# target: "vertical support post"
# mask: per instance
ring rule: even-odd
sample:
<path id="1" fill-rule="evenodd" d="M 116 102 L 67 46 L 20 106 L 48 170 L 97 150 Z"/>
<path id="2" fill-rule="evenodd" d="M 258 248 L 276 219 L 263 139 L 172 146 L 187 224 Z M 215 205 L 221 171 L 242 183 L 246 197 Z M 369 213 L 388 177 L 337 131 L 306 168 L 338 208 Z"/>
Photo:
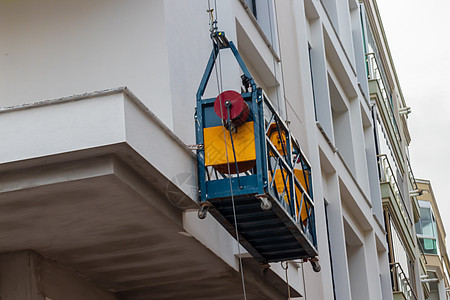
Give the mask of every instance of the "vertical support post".
<path id="1" fill-rule="evenodd" d="M 69 269 L 55 262 L 48 260 L 36 253 L 30 250 L 19 251 L 19 252 L 0 254 L 0 299 L 17 300 L 40 300 L 55 299 L 76 300 L 80 299 L 87 300 L 118 300 L 117 296 L 96 286 L 90 281 Z"/>
<path id="2" fill-rule="evenodd" d="M 199 202 L 203 202 L 206 201 L 206 183 L 205 160 L 205 153 L 204 149 L 197 149 L 197 174 L 199 189 Z M 197 102 L 197 106 L 195 116 L 196 138 L 197 145 L 204 144 L 203 127 L 203 111 L 201 100 Z"/>
<path id="3" fill-rule="evenodd" d="M 33 258 L 30 251 L 20 251 L 22 252 L 9 253 L 0 255 L 0 299 L 21 300 L 25 299 L 34 300 L 45 300 L 45 297 L 40 293 L 36 276 L 35 264 L 33 262 Z"/>
<path id="4" fill-rule="evenodd" d="M 196 143 L 200 145 L 204 144 L 203 128 L 204 123 L 203 118 L 203 108 L 202 97 L 205 91 L 208 82 L 212 72 L 217 57 L 219 52 L 218 46 L 213 42 L 213 48 L 204 73 L 199 87 L 196 95 L 197 105 L 195 115 L 196 139 Z M 206 179 L 205 164 L 204 149 L 197 149 L 197 173 L 199 189 L 199 201 L 202 202 L 206 201 Z"/>

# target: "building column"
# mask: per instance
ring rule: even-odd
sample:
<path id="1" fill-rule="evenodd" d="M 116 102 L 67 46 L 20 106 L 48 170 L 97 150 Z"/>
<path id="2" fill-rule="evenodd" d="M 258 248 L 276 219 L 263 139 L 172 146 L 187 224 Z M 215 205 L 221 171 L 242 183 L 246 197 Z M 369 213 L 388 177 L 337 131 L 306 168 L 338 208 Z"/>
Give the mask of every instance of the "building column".
<path id="1" fill-rule="evenodd" d="M 440 282 L 439 280 L 438 287 L 439 299 L 442 300 L 447 300 L 445 289 L 445 279 L 443 278 Z"/>
<path id="2" fill-rule="evenodd" d="M 370 299 L 382 299 L 382 290 L 378 260 L 378 254 L 376 244 L 376 239 L 374 231 L 369 231 L 365 237 L 365 245 L 364 249 L 365 249 L 366 264 L 368 272 L 368 277 L 369 291 Z"/>
<path id="3" fill-rule="evenodd" d="M 55 262 L 48 260 L 36 253 L 30 250 L 10 253 L 0 255 L 0 299 L 17 300 L 117 300 L 117 297 L 112 293 L 104 290 L 95 285 L 90 281 L 69 269 Z"/>
<path id="4" fill-rule="evenodd" d="M 27 299 L 32 300 L 45 300 L 45 298 L 39 291 L 36 275 L 35 264 L 32 262 L 31 251 L 20 251 L 22 252 L 9 253 L 0 255 L 0 299 L 21 300 Z"/>

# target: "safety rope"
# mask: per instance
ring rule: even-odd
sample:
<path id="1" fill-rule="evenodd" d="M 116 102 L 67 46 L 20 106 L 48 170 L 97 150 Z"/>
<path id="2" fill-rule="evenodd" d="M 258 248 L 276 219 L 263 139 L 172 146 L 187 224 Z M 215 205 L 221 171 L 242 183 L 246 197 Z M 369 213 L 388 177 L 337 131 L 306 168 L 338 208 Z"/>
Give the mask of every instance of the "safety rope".
<path id="1" fill-rule="evenodd" d="M 285 275 L 286 279 L 287 287 L 288 300 L 290 300 L 291 299 L 290 290 L 288 275 L 288 261 L 285 261 L 285 267 L 283 266 L 283 262 L 281 262 L 281 266 L 285 271 Z"/>
<path id="2" fill-rule="evenodd" d="M 282 58 L 281 47 L 279 49 L 280 62 L 281 72 L 281 83 L 284 99 L 284 106 L 285 118 L 287 126 L 291 125 L 288 119 L 287 106 L 287 102 L 285 94 L 285 89 Z M 285 267 L 283 266 L 283 262 L 281 262 L 281 266 L 285 271 L 286 282 L 287 286 L 288 300 L 291 299 L 289 282 L 288 273 L 288 261 L 285 262 Z M 273 30 L 273 24 L 270 11 L 270 3 L 268 0 L 267 5 L 268 3 L 269 20 L 270 32 L 272 47 L 275 50 L 273 47 L 274 43 Z M 302 263 L 302 275 L 304 291 L 305 295 L 304 294 L 305 300 L 307 299 L 306 292 L 306 288 L 304 274 L 303 261 Z M 281 116 L 281 110 L 279 96 L 279 92 L 280 91 L 276 90 L 276 95 L 278 110 Z M 274 56 L 273 59 L 273 66 L 275 79 L 277 79 L 277 74 L 276 61 Z M 273 12 L 275 17 L 276 11 L 276 1 L 274 1 L 274 8 Z M 284 147 L 282 139 L 281 139 L 282 143 L 283 151 L 286 158 L 287 158 Z M 277 33 L 278 45 L 279 43 L 279 32 L 277 27 Z M 297 202 L 294 198 L 294 205 L 296 210 Z M 281 134 L 277 124 L 278 133 L 281 138 Z M 295 194 L 295 188 L 294 191 Z"/>
<path id="3" fill-rule="evenodd" d="M 273 23 L 272 21 L 270 5 L 270 1 L 267 1 L 267 5 L 269 21 L 270 35 L 270 40 L 272 48 L 275 52 L 274 46 L 273 48 L 274 42 Z M 277 88 L 278 87 L 275 87 L 275 91 L 277 103 L 278 112 L 279 112 L 281 116 L 281 110 L 279 96 L 279 92 Z M 277 74 L 276 61 L 274 56 L 272 54 L 273 68 L 275 80 L 277 80 Z M 285 110 L 286 112 L 286 107 Z"/>
<path id="4" fill-rule="evenodd" d="M 307 300 L 307 294 L 305 281 L 304 270 L 304 261 L 301 262 L 302 272 L 302 278 L 303 284 L 304 296 L 305 300 Z"/>
<path id="5" fill-rule="evenodd" d="M 283 61 L 282 54 L 282 49 L 280 43 L 280 39 L 279 28 L 280 27 L 276 26 L 277 37 L 279 56 L 280 62 L 279 60 L 281 71 L 281 84 L 283 93 L 285 110 L 285 121 L 289 127 L 290 123 L 288 115 L 287 103 L 285 87 L 284 80 Z M 277 8 L 277 1 L 274 1 L 274 16 L 276 16 Z M 270 26 L 272 26 L 272 22 L 271 21 Z M 269 16 L 270 18 L 270 14 L 269 12 Z"/>
<path id="6" fill-rule="evenodd" d="M 228 146 L 227 144 L 225 127 L 223 127 L 223 135 L 225 146 L 225 150 L 227 165 L 231 197 L 232 206 L 234 222 L 236 239 L 238 252 L 239 265 L 241 277 L 244 300 L 247 300 L 246 289 L 245 284 L 244 271 L 242 261 L 242 257 L 240 249 L 240 242 L 238 229 L 234 196 L 231 178 L 231 172 L 228 151 Z M 218 60 L 218 64 L 215 65 L 215 72 L 219 97 L 219 103 L 222 103 L 221 94 L 223 88 L 222 75 L 222 65 L 221 63 L 220 48 L 217 55 L 218 56 L 214 55 L 214 61 Z M 212 7 L 211 6 L 210 0 L 208 0 L 208 11 L 211 15 L 210 20 L 210 28 L 211 32 L 216 29 L 215 24 L 217 21 L 217 5 L 216 0 L 214 2 L 215 20 L 214 20 Z M 221 116 L 223 116 L 223 108 L 220 104 Z M 235 154 L 234 144 L 233 146 L 233 153 Z M 230 130 L 230 139 L 232 134 Z M 213 48 L 215 46 L 213 40 Z M 228 111 L 228 118 L 230 115 Z M 215 53 L 215 51 L 212 52 Z"/>

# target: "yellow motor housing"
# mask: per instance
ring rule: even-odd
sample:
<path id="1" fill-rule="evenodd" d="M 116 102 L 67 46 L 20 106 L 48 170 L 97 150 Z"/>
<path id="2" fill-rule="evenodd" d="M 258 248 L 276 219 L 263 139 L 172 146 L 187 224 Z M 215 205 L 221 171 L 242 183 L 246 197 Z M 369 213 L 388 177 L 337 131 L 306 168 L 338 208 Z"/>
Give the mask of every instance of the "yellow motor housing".
<path id="1" fill-rule="evenodd" d="M 267 132 L 267 135 L 272 143 L 280 154 L 282 155 L 286 152 L 287 154 L 287 150 L 286 133 L 283 131 L 281 131 L 281 138 L 279 133 L 278 132 L 276 123 L 271 123 Z M 283 147 L 284 149 L 286 151 L 283 151 Z"/>
<path id="2" fill-rule="evenodd" d="M 288 203 L 288 198 L 286 193 L 290 193 L 290 184 L 288 180 L 285 188 L 284 184 L 283 175 L 286 180 L 286 172 L 279 169 L 275 170 L 275 180 L 274 180 L 278 193 L 282 193 L 285 192 L 284 200 Z M 307 184 L 309 184 L 309 174 L 303 174 L 303 170 L 299 169 L 294 169 L 295 176 L 302 186 L 306 192 L 307 190 Z M 310 205 L 306 203 L 306 199 L 303 199 L 303 204 L 301 208 L 300 216 L 302 222 L 305 222 L 308 216 L 308 212 Z M 296 214 L 299 215 L 299 208 L 301 204 L 302 200 L 302 192 L 297 186 L 295 190 L 297 203 L 296 208 Z"/>
<path id="3" fill-rule="evenodd" d="M 208 127 L 203 130 L 204 137 L 205 165 L 214 167 L 218 171 L 222 173 L 228 173 L 228 162 L 230 165 L 230 172 L 234 174 L 237 173 L 232 144 L 230 136 L 230 131 L 221 126 L 217 126 L 213 127 Z M 246 122 L 238 128 L 235 134 L 232 130 L 232 135 L 238 170 L 241 173 L 249 170 L 255 166 L 256 162 L 255 136 L 254 131 L 254 122 Z"/>

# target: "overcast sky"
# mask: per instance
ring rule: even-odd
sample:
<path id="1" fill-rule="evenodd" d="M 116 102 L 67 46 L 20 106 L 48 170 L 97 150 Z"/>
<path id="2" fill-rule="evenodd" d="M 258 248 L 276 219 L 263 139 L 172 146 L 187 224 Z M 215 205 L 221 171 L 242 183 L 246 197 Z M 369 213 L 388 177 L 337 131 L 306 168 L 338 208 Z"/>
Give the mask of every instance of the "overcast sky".
<path id="1" fill-rule="evenodd" d="M 416 178 L 430 179 L 447 234 L 450 234 L 450 203 L 446 188 L 450 188 L 449 176 L 450 166 L 449 152 L 450 148 L 450 64 L 450 0 L 377 0 L 381 16 L 405 100 L 412 109 L 408 122 L 412 140 L 410 147 L 410 152 L 412 167 Z M 450 255 L 450 243 L 447 237 L 447 249 Z"/>

